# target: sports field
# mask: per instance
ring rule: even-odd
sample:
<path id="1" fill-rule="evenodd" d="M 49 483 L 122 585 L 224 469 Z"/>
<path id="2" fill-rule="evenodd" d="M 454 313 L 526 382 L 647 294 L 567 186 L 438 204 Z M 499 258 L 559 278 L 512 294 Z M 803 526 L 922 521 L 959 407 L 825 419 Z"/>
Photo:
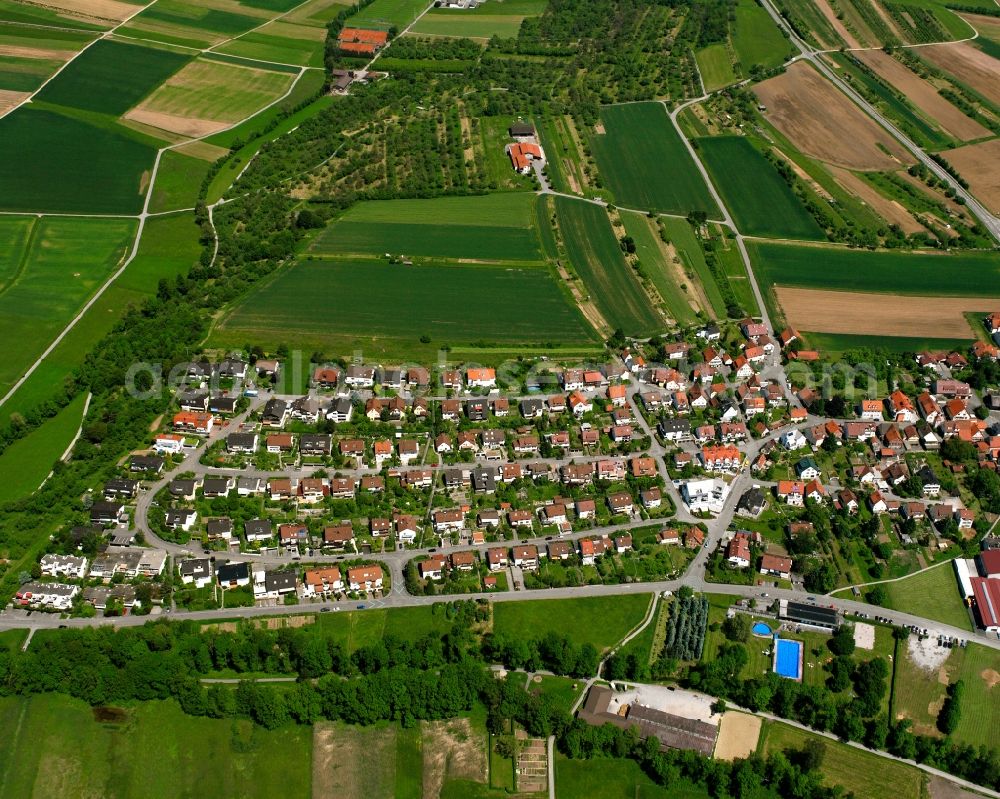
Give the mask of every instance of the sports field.
<path id="1" fill-rule="evenodd" d="M 885 794 L 885 785 L 892 785 L 894 793 L 899 796 L 914 797 L 922 796 L 923 775 L 917 768 L 880 757 L 876 754 L 776 722 L 764 722 L 762 742 L 759 749 L 763 754 L 790 749 L 801 750 L 809 740 L 821 740 L 826 747 L 822 765 L 823 781 L 825 785 L 841 785 L 858 799 L 882 799 Z"/>
<path id="2" fill-rule="evenodd" d="M 0 293 L 0 340 L 18 343 L 16 347 L 9 347 L 0 367 L 0 392 L 5 393 L 72 317 L 86 300 L 116 268 L 135 234 L 136 222 L 130 219 L 86 219 L 55 217 L 44 217 L 33 221 L 26 237 L 18 230 L 13 246 L 18 248 L 16 272 L 7 271 L 8 279 Z M 16 262 L 9 254 L 5 260 L 8 265 Z"/>
<path id="3" fill-rule="evenodd" d="M 86 703 L 58 694 L 0 699 L 0 799 L 57 796 L 67 799 L 85 799 L 89 797 L 133 797 L 175 799 L 179 796 L 308 797 L 311 792 L 312 729 L 294 725 L 270 732 L 249 722 L 187 717 L 174 702 L 146 702 L 106 712 L 100 720 Z"/>
<path id="4" fill-rule="evenodd" d="M 595 133 L 591 138 L 593 150 L 604 182 L 613 193 L 617 204 L 634 209 L 686 214 L 693 210 L 705 211 L 711 216 L 717 215 L 718 211 L 702 178 L 662 104 L 652 102 L 610 106 L 601 109 L 604 133 Z"/>
<path id="5" fill-rule="evenodd" d="M 517 268 L 470 265 L 392 265 L 383 261 L 307 260 L 298 262 L 241 300 L 219 325 L 211 338 L 220 343 L 252 340 L 307 346 L 390 346 L 391 342 L 414 342 L 426 334 L 435 342 L 578 342 L 591 339 L 580 315 L 565 299 L 546 267 Z"/>
<path id="6" fill-rule="evenodd" d="M 753 241 L 747 243 L 754 266 L 765 283 L 774 285 L 905 294 L 923 296 L 1000 297 L 1000 261 L 993 252 L 964 252 L 945 255 L 913 252 L 872 252 L 831 247 L 815 247 Z"/>
<path id="7" fill-rule="evenodd" d="M 97 42 L 79 56 L 39 92 L 37 100 L 67 107 L 119 116 L 140 101 L 188 62 L 189 57 L 172 51 L 106 39 Z"/>
<path id="8" fill-rule="evenodd" d="M 284 94 L 294 80 L 291 74 L 230 64 L 215 60 L 199 59 L 189 63 L 165 82 L 140 104 L 128 112 L 127 118 L 169 131 L 195 137 L 208 135 L 252 115 Z"/>
<path id="9" fill-rule="evenodd" d="M 590 643 L 600 650 L 609 648 L 619 641 L 644 619 L 652 597 L 648 594 L 630 594 L 611 597 L 591 597 L 556 600 L 536 600 L 512 602 L 497 602 L 494 606 L 494 631 L 520 637 L 539 638 L 550 632 L 569 636 L 576 644 Z M 580 620 L 591 620 L 584 623 Z"/>
<path id="10" fill-rule="evenodd" d="M 962 716 L 953 737 L 964 743 L 975 746 L 991 741 L 1000 724 L 1000 656 L 996 650 L 970 643 L 965 649 L 957 676 L 965 685 L 965 697 L 962 704 Z"/>
<path id="11" fill-rule="evenodd" d="M 400 255 L 471 261 L 541 261 L 540 243 L 535 228 L 534 193 L 516 193 L 410 201 L 377 201 L 357 204 L 320 234 L 309 248 L 312 253 L 331 255 Z"/>
<path id="12" fill-rule="evenodd" d="M 971 631 L 972 626 L 969 614 L 959 596 L 959 590 L 954 569 L 951 563 L 944 564 L 924 571 L 899 581 L 884 583 L 889 599 L 886 607 L 903 612 L 907 612 Z M 927 603 L 928 597 L 934 597 L 934 603 Z"/>
<path id="13" fill-rule="evenodd" d="M 464 37 L 487 40 L 495 35 L 504 38 L 516 37 L 524 18 L 542 14 L 549 0 L 503 0 L 499 2 L 487 2 L 474 9 L 451 9 L 435 8 L 428 12 L 412 29 L 413 34 L 430 34 L 442 36 Z"/>
<path id="14" fill-rule="evenodd" d="M 604 208 L 594 204 L 560 196 L 555 199 L 559 226 L 568 256 L 599 311 L 614 329 L 620 327 L 629 335 L 649 335 L 662 328 L 663 323 L 621 252 Z"/>
<path id="15" fill-rule="evenodd" d="M 744 136 L 721 136 L 697 139 L 700 156 L 725 204 L 732 214 L 741 234 L 796 239 L 825 240 L 825 235 L 816 222 L 775 169 Z"/>
<path id="16" fill-rule="evenodd" d="M 36 491 L 49 473 L 57 459 L 61 457 L 76 434 L 81 424 L 85 395 L 81 394 L 55 416 L 45 422 L 26 436 L 9 446 L 0 456 L 0 474 L 4 474 L 4 480 L 0 482 L 0 505 L 29 495 Z"/>
<path id="17" fill-rule="evenodd" d="M 154 149 L 127 130 L 116 126 L 98 127 L 71 117 L 28 106 L 20 108 L 0 119 L 0 153 L 17 153 L 17 158 L 4 158 L 0 166 L 0 209 L 36 212 L 100 213 L 138 213 L 142 206 L 142 195 L 155 154 Z"/>

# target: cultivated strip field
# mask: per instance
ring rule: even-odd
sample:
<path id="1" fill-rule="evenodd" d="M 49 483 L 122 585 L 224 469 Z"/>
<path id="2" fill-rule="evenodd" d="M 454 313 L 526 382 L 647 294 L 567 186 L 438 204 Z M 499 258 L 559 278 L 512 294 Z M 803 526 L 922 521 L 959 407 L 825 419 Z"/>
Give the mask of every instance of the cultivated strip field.
<path id="1" fill-rule="evenodd" d="M 605 182 L 614 194 L 617 203 L 628 208 L 685 214 L 692 210 L 704 211 L 711 216 L 717 215 L 718 211 L 702 178 L 671 122 L 663 105 L 659 103 L 636 103 L 604 107 L 601 112 L 604 133 L 595 133 L 591 138 L 594 153 Z"/>
<path id="2" fill-rule="evenodd" d="M 964 313 L 988 311 L 989 301 L 981 297 L 927 297 L 841 291 L 831 291 L 775 286 L 774 290 L 789 325 L 798 329 L 830 333 L 854 333 L 866 335 L 951 338 L 970 338 L 972 334 Z"/>
<path id="3" fill-rule="evenodd" d="M 925 230 L 924 226 L 902 205 L 898 201 L 889 199 L 881 194 L 870 184 L 856 174 L 841 167 L 829 166 L 829 171 L 840 185 L 846 190 L 857 197 L 869 206 L 889 223 L 898 225 L 905 233 L 910 234 Z"/>
<path id="4" fill-rule="evenodd" d="M 857 53 L 857 57 L 873 70 L 891 86 L 906 95 L 910 102 L 957 139 L 968 141 L 988 136 L 992 133 L 977 121 L 969 117 L 941 96 L 934 85 L 916 75 L 899 61 L 890 55 L 880 50 L 865 50 Z"/>
<path id="5" fill-rule="evenodd" d="M 943 154 L 949 162 L 968 182 L 973 194 L 994 213 L 1000 213 L 1000 138 L 980 143 L 969 145 L 949 151 Z"/>
<path id="6" fill-rule="evenodd" d="M 803 152 L 821 160 L 851 169 L 868 170 L 885 170 L 912 163 L 913 157 L 898 143 L 807 63 L 799 61 L 782 74 L 755 86 L 754 91 L 766 109 L 764 116 Z"/>
<path id="7" fill-rule="evenodd" d="M 194 137 L 204 136 L 222 129 L 251 115 L 286 92 L 293 79 L 291 74 L 201 59 L 190 63 L 167 80 L 144 101 L 126 114 L 126 118 L 176 133 Z"/>
<path id="8" fill-rule="evenodd" d="M 506 38 L 516 36 L 524 18 L 542 14 L 547 4 L 547 0 L 502 0 L 502 2 L 487 2 L 474 9 L 457 9 L 435 8 L 428 12 L 412 29 L 413 34 L 461 37 L 465 37 L 487 41 L 494 35 Z"/>
<path id="9" fill-rule="evenodd" d="M 957 43 L 959 44 L 935 45 L 919 48 L 920 55 L 942 70 L 954 76 L 995 104 L 1000 105 L 1000 81 L 997 76 L 1000 72 L 1000 62 L 970 43 Z"/>

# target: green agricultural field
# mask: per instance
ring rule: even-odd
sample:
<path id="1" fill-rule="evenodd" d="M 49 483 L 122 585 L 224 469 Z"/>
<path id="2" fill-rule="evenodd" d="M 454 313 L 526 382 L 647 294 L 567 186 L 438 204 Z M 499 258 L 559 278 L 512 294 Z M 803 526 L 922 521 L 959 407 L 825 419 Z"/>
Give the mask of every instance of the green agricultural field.
<path id="1" fill-rule="evenodd" d="M 670 264 L 659 236 L 658 223 L 643 215 L 622 211 L 621 215 L 626 231 L 634 240 L 639 261 L 645 273 L 663 298 L 669 315 L 679 324 L 686 325 L 693 324 L 696 320 L 695 311 L 688 300 L 689 295 L 681 286 L 677 278 L 680 267 Z"/>
<path id="2" fill-rule="evenodd" d="M 122 32 L 135 34 L 169 43 L 198 46 L 237 36 L 264 23 L 273 15 L 266 10 L 242 6 L 247 13 L 240 13 L 222 8 L 213 8 L 210 3 L 188 2 L 181 0 L 159 0 L 144 9 L 141 13 L 132 19 Z"/>
<path id="3" fill-rule="evenodd" d="M 219 720 L 186 716 L 174 702 L 144 702 L 121 709 L 121 722 L 101 722 L 87 704 L 59 694 L 47 694 L 0 700 L 0 799 L 57 795 L 66 799 L 103 796 L 174 799 L 179 796 L 301 797 L 311 795 L 312 728 L 305 726 L 293 726 L 270 732 L 247 721 Z"/>
<path id="4" fill-rule="evenodd" d="M 704 788 L 682 779 L 672 781 L 669 787 L 662 787 L 653 782 L 634 760 L 599 758 L 589 760 L 576 760 L 557 753 L 555 761 L 555 779 L 556 795 L 558 799 L 707 799 L 711 794 Z M 761 794 L 761 799 L 770 799 L 770 794 Z"/>
<path id="5" fill-rule="evenodd" d="M 0 90 L 23 92 L 31 92 L 37 89 L 42 83 L 47 78 L 55 72 L 63 62 L 59 60 L 51 59 L 23 58 L 14 56 L 0 56 Z"/>
<path id="6" fill-rule="evenodd" d="M 502 0 L 502 2 L 486 3 L 473 10 L 455 9 L 432 9 L 412 29 L 413 34 L 421 34 L 488 39 L 494 36 L 505 38 L 516 37 L 520 29 L 521 23 L 525 17 L 538 16 L 545 10 L 548 0 Z"/>
<path id="7" fill-rule="evenodd" d="M 176 52 L 111 40 L 100 40 L 80 55 L 38 94 L 38 100 L 68 107 L 119 116 L 140 101 L 188 62 L 189 58 Z"/>
<path id="8" fill-rule="evenodd" d="M 621 328 L 629 335 L 649 335 L 661 329 L 663 325 L 650 300 L 626 262 L 614 234 L 604 208 L 595 204 L 558 196 L 556 202 L 559 226 L 569 259 L 600 312 L 612 327 Z"/>
<path id="9" fill-rule="evenodd" d="M 292 83 L 293 75 L 283 72 L 249 68 L 214 60 L 200 59 L 190 63 L 150 95 L 141 105 L 141 110 L 183 117 L 233 123 L 243 120 L 283 95 Z"/>
<path id="10" fill-rule="evenodd" d="M 872 252 L 829 247 L 814 247 L 752 241 L 747 244 L 755 268 L 767 284 L 813 288 L 909 294 L 927 296 L 946 296 L 993 297 L 1000 296 L 1000 260 L 992 252 L 965 252 L 949 254 L 926 254 L 914 252 Z"/>
<path id="11" fill-rule="evenodd" d="M 429 199 L 372 201 L 358 203 L 350 208 L 343 216 L 344 220 L 363 222 L 400 223 L 438 225 L 445 219 L 449 225 L 459 227 L 464 225 L 515 228 L 527 228 L 533 224 L 533 212 L 536 196 L 531 191 L 471 196 L 452 196 Z"/>
<path id="12" fill-rule="evenodd" d="M 781 64 L 793 48 L 764 8 L 759 5 L 753 0 L 739 0 L 735 12 L 735 22 L 732 28 L 732 41 L 744 74 L 749 74 L 750 69 L 756 65 L 771 69 Z"/>
<path id="13" fill-rule="evenodd" d="M 323 29 L 294 25 L 279 21 L 248 33 L 234 40 L 219 46 L 218 52 L 267 61 L 318 67 L 323 65 L 324 40 Z"/>
<path id="14" fill-rule="evenodd" d="M 721 136 L 697 139 L 699 154 L 741 233 L 769 237 L 796 239 L 825 240 L 825 234 L 774 168 L 744 136 Z"/>
<path id="15" fill-rule="evenodd" d="M 95 38 L 96 34 L 89 32 L 47 27 L 33 27 L 22 24 L 5 24 L 3 10 L 8 4 L 7 0 L 0 0 L 0 46 L 26 47 L 31 49 L 61 51 L 68 56 L 76 52 Z M 17 3 L 17 8 L 32 9 L 29 5 Z"/>
<path id="16" fill-rule="evenodd" d="M 717 317 L 724 317 L 726 313 L 726 305 L 718 286 L 705 260 L 704 253 L 690 224 L 685 219 L 662 218 L 661 223 L 670 241 L 676 249 L 684 265 L 685 272 L 693 273 L 701 283 L 712 309 Z"/>
<path id="17" fill-rule="evenodd" d="M 168 150 L 162 154 L 154 185 L 149 210 L 154 213 L 194 207 L 204 178 L 211 168 L 211 163 L 203 159 L 193 157 L 174 150 Z"/>
<path id="18" fill-rule="evenodd" d="M 949 561 L 940 566 L 932 568 L 898 581 L 882 584 L 890 597 L 886 607 L 903 612 L 907 612 L 945 623 L 969 631 L 973 630 L 969 614 L 959 595 L 959 588 L 953 566 Z M 934 597 L 934 603 L 927 603 L 927 597 Z"/>
<path id="19" fill-rule="evenodd" d="M 791 749 L 800 751 L 809 740 L 821 739 L 825 746 L 822 770 L 825 785 L 840 785 L 847 791 L 853 792 L 856 799 L 880 799 L 884 797 L 887 785 L 891 785 L 893 793 L 901 797 L 922 797 L 923 776 L 921 771 L 914 767 L 899 763 L 864 750 L 779 723 L 765 721 L 762 730 L 762 740 L 758 750 L 765 754 Z"/>
<path id="20" fill-rule="evenodd" d="M 452 265 L 395 266 L 381 261 L 321 261 L 303 260 L 285 270 L 240 301 L 222 321 L 211 338 L 219 344 L 251 340 L 314 347 L 330 347 L 346 352 L 357 346 L 392 352 L 415 344 L 422 335 L 430 336 L 435 345 L 447 342 L 556 342 L 578 343 L 592 340 L 580 314 L 566 299 L 547 269 Z"/>
<path id="21" fill-rule="evenodd" d="M 387 29 L 393 26 L 401 30 L 410 24 L 423 11 L 431 4 L 425 0 L 376 0 L 349 19 L 353 27 L 369 27 Z"/>
<path id="22" fill-rule="evenodd" d="M 54 464 L 63 454 L 75 436 L 81 424 L 85 397 L 81 394 L 54 417 L 8 447 L 0 456 L 0 474 L 4 474 L 4 480 L 0 482 L 0 505 L 29 495 L 36 491 L 51 470 Z"/>
<path id="23" fill-rule="evenodd" d="M 710 216 L 718 215 L 718 210 L 697 168 L 661 103 L 649 102 L 604 107 L 601 112 L 605 133 L 592 135 L 591 142 L 603 181 L 614 194 L 617 204 L 634 209 L 686 214 L 693 210 L 705 211 Z"/>
<path id="24" fill-rule="evenodd" d="M 0 407 L 0 423 L 4 423 L 12 412 L 24 413 L 48 398 L 100 339 L 110 331 L 129 305 L 137 305 L 155 293 L 160 278 L 171 280 L 178 274 L 186 273 L 198 260 L 201 250 L 198 240 L 200 230 L 189 214 L 153 217 L 146 222 L 137 255 L 125 271 L 95 303 L 6 403 Z"/>
<path id="25" fill-rule="evenodd" d="M 0 209 L 18 211 L 84 213 L 137 213 L 141 210 L 145 172 L 151 168 L 155 155 L 154 149 L 124 128 L 102 128 L 51 111 L 22 106 L 0 120 L 0 152 L 18 154 L 18 158 L 5 158 L 0 166 Z"/>
<path id="26" fill-rule="evenodd" d="M 76 313 L 86 300 L 107 278 L 119 264 L 135 233 L 137 223 L 130 219 L 83 219 L 63 217 L 44 217 L 35 221 L 31 231 L 20 249 L 18 272 L 0 293 L 0 340 L 19 343 L 17 347 L 9 348 L 0 368 L 0 393 L 5 393 Z"/>
<path id="27" fill-rule="evenodd" d="M 919 352 L 925 350 L 963 350 L 971 343 L 972 335 L 967 340 L 935 338 L 892 337 L 822 333 L 801 331 L 806 337 L 811 347 L 826 353 L 842 353 L 850 350 L 863 348 L 882 349 L 891 352 Z"/>
<path id="28" fill-rule="evenodd" d="M 723 42 L 707 46 L 697 51 L 696 60 L 705 90 L 712 91 L 736 82 L 738 78 L 734 70 L 733 59 L 727 43 Z"/>
<path id="29" fill-rule="evenodd" d="M 567 635 L 578 645 L 589 643 L 602 650 L 612 647 L 645 618 L 652 596 L 648 594 L 629 594 L 610 597 L 589 597 L 555 600 L 535 600 L 512 602 L 496 602 L 494 606 L 494 631 L 516 637 L 539 638 L 551 632 Z M 580 620 L 589 620 L 586 624 Z"/>

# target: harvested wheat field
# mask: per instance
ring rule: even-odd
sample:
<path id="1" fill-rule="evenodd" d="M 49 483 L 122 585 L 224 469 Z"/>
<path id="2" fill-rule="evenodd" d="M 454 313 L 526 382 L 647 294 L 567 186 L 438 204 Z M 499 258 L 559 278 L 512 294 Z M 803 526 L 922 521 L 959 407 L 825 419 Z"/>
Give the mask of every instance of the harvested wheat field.
<path id="1" fill-rule="evenodd" d="M 140 11 L 143 6 L 114 0 L 44 0 L 40 5 L 50 9 L 61 15 L 73 17 L 96 22 L 121 22 Z"/>
<path id="2" fill-rule="evenodd" d="M 966 115 L 940 95 L 935 87 L 911 71 L 898 60 L 880 50 L 870 50 L 857 53 L 858 58 L 889 84 L 901 92 L 920 110 L 936 122 L 951 135 L 963 141 L 968 141 L 990 136 L 991 132 L 978 122 Z"/>
<path id="3" fill-rule="evenodd" d="M 25 99 L 30 96 L 30 93 L 5 90 L 0 90 L 0 116 L 14 108 Z"/>
<path id="4" fill-rule="evenodd" d="M 762 718 L 750 714 L 732 711 L 727 711 L 722 716 L 719 735 L 717 741 L 714 755 L 716 759 L 729 761 L 747 757 L 756 751 L 762 723 Z"/>
<path id="5" fill-rule="evenodd" d="M 960 80 L 995 104 L 1000 104 L 1000 62 L 967 42 L 952 44 L 940 44 L 920 48 L 919 52 L 921 56 L 942 70 L 953 75 Z"/>
<path id="6" fill-rule="evenodd" d="M 819 333 L 833 333 L 930 338 L 972 338 L 972 333 L 963 313 L 986 311 L 990 301 L 983 298 L 931 297 L 809 289 L 775 286 L 774 291 L 790 326 Z"/>
<path id="7" fill-rule="evenodd" d="M 944 156 L 968 182 L 972 193 L 995 214 L 1000 212 L 1000 138 L 978 144 L 965 146 L 945 152 Z"/>
<path id="8" fill-rule="evenodd" d="M 766 106 L 765 117 L 803 152 L 824 161 L 853 170 L 883 170 L 913 163 L 913 158 L 898 143 L 807 63 L 797 62 L 784 73 L 761 83 L 753 89 L 762 104 Z"/>
<path id="9" fill-rule="evenodd" d="M 906 234 L 910 234 L 924 231 L 924 226 L 897 201 L 886 198 L 873 187 L 853 173 L 840 167 L 831 166 L 830 170 L 836 180 L 844 189 L 858 197 L 889 223 L 898 225 Z"/>
<path id="10" fill-rule="evenodd" d="M 396 748 L 396 728 L 392 726 L 357 727 L 339 723 L 319 722 L 314 725 L 313 740 L 312 799 L 387 799 L 393 795 Z"/>

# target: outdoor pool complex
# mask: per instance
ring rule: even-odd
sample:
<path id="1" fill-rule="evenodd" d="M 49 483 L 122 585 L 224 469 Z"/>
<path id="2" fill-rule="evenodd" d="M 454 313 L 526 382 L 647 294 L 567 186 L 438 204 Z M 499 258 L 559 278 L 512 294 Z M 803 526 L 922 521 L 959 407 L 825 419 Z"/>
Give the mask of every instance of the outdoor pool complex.
<path id="1" fill-rule="evenodd" d="M 771 637 L 773 631 L 771 629 L 769 625 L 763 622 L 757 622 L 752 627 L 752 633 L 757 636 L 764 637 Z"/>
<path id="2" fill-rule="evenodd" d="M 775 637 L 773 670 L 781 676 L 801 682 L 802 674 L 803 648 L 802 642 Z"/>

